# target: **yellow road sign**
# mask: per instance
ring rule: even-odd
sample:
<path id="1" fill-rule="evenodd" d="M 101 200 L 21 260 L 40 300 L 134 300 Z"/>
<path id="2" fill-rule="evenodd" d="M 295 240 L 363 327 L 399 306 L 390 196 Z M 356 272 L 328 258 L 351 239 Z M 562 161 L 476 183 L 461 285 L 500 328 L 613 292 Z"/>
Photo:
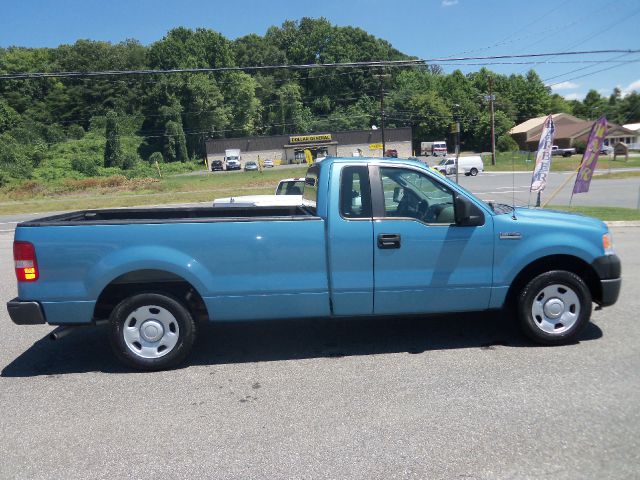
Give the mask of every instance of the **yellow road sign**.
<path id="1" fill-rule="evenodd" d="M 369 145 L 369 149 L 372 150 L 382 150 L 383 148 L 383 144 L 381 143 L 373 143 Z"/>

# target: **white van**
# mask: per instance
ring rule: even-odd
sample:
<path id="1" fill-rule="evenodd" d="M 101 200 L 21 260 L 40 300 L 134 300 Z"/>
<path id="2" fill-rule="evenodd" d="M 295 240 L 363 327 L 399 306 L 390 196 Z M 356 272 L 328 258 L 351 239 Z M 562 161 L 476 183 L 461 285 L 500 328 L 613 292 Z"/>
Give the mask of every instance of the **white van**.
<path id="1" fill-rule="evenodd" d="M 478 173 L 483 172 L 484 168 L 483 162 L 481 157 L 477 155 L 469 156 L 459 157 L 458 162 L 459 171 L 465 175 L 476 176 Z M 435 169 L 446 175 L 455 174 L 455 157 L 447 157 L 440 162 L 440 164 L 434 166 Z"/>

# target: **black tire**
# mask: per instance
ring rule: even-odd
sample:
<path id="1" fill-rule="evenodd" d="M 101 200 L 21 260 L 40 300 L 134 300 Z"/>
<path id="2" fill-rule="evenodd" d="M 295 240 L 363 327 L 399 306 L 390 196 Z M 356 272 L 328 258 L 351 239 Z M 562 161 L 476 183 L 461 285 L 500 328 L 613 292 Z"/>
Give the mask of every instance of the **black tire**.
<path id="1" fill-rule="evenodd" d="M 563 345 L 575 342 L 580 334 L 589 322 L 592 310 L 592 299 L 590 291 L 584 281 L 574 273 L 561 270 L 546 272 L 535 277 L 525 286 L 518 296 L 517 313 L 520 326 L 526 336 L 538 343 L 546 345 Z M 544 330 L 544 319 L 538 315 L 535 319 L 532 310 L 536 301 L 540 305 L 544 299 L 543 289 L 559 287 L 557 291 L 571 291 L 577 298 L 577 302 L 564 308 L 569 309 L 574 308 L 579 308 L 576 318 L 568 328 L 559 321 L 557 325 L 561 325 L 557 331 L 549 332 Z"/>
<path id="2" fill-rule="evenodd" d="M 470 172 L 469 172 L 471 176 L 476 176 L 478 175 L 478 171 L 477 168 L 473 167 L 475 168 L 471 168 Z"/>
<path id="3" fill-rule="evenodd" d="M 109 334 L 111 346 L 116 357 L 126 365 L 140 370 L 153 371 L 169 369 L 177 366 L 187 357 L 196 339 L 196 324 L 191 314 L 184 305 L 172 297 L 159 293 L 141 293 L 129 297 L 120 302 L 112 311 L 109 322 Z M 153 313 L 156 306 L 161 309 L 155 309 L 158 313 L 162 308 L 173 316 L 176 325 L 171 326 L 177 333 L 177 340 L 168 352 L 162 354 L 162 339 L 158 344 L 158 358 L 146 358 L 137 353 L 134 347 L 130 347 L 125 340 L 125 323 L 131 314 L 140 309 L 149 308 L 150 312 L 142 312 L 145 316 L 149 315 L 153 317 Z M 153 318 L 139 321 L 142 325 Z M 129 323 L 136 324 L 136 319 L 132 318 Z"/>

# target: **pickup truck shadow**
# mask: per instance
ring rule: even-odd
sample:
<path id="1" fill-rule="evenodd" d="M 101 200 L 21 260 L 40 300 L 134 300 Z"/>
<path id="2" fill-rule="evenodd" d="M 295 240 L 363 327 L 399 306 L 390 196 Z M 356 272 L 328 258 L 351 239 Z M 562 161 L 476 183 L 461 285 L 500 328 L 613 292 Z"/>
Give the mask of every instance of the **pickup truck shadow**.
<path id="1" fill-rule="evenodd" d="M 422 354 L 433 350 L 475 348 L 486 350 L 516 347 L 532 348 L 537 346 L 523 337 L 512 318 L 500 311 L 429 316 L 349 318 L 333 319 L 254 321 L 227 323 L 216 323 L 203 326 L 193 352 L 184 366 L 271 361 L 316 358 L 339 358 L 348 356 L 397 353 Z M 54 342 L 45 337 L 41 339 L 2 370 L 2 377 L 18 377 L 90 372 L 123 373 L 131 372 L 116 361 L 110 350 L 104 327 L 82 329 Z M 602 338 L 602 330 L 592 322 L 581 335 L 580 342 Z"/>

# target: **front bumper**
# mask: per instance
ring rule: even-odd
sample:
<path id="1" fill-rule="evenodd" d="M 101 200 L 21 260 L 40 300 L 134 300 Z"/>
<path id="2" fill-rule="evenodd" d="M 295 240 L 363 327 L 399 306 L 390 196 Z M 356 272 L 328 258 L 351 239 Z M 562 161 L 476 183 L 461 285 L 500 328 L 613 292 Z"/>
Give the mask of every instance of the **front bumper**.
<path id="1" fill-rule="evenodd" d="M 26 325 L 45 324 L 46 322 L 43 310 L 40 304 L 34 301 L 21 301 L 17 298 L 7 302 L 7 307 L 10 318 L 16 325 Z"/>
<path id="2" fill-rule="evenodd" d="M 614 304 L 618 299 L 621 286 L 621 263 L 618 255 L 607 255 L 596 258 L 592 263 L 592 266 L 596 272 L 600 280 L 602 295 L 598 302 L 602 306 L 609 306 Z"/>

